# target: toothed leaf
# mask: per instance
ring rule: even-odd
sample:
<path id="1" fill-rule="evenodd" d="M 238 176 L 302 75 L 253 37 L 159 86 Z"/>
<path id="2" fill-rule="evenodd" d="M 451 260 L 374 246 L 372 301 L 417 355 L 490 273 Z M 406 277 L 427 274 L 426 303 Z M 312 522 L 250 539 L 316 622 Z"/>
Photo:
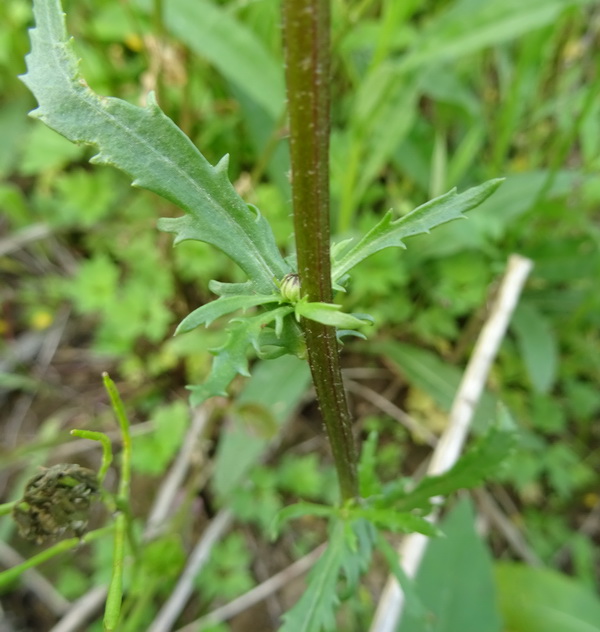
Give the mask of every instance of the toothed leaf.
<path id="1" fill-rule="evenodd" d="M 362 520 L 347 522 L 340 520 L 332 523 L 326 551 L 311 570 L 307 589 L 297 603 L 283 617 L 284 623 L 279 632 L 327 632 L 338 629 L 335 616 L 340 600 L 338 594 L 338 581 L 342 575 L 346 577 L 348 592 L 354 592 L 359 579 L 368 567 L 372 556 L 373 544 L 376 534 L 371 525 Z"/>
<path id="2" fill-rule="evenodd" d="M 336 629 L 335 613 L 339 603 L 337 592 L 338 581 L 344 558 L 347 553 L 347 548 L 343 530 L 344 524 L 339 521 L 331 530 L 326 550 L 310 572 L 307 588 L 299 600 L 283 617 L 284 622 L 279 632 L 317 632 L 328 631 Z"/>
<path id="3" fill-rule="evenodd" d="M 148 106 L 142 108 L 118 99 L 99 96 L 90 89 L 78 72 L 78 61 L 66 32 L 64 18 L 59 0 L 34 0 L 36 27 L 30 31 L 32 49 L 27 59 L 28 72 L 21 78 L 38 100 L 39 107 L 31 114 L 73 142 L 93 145 L 98 151 L 91 162 L 111 165 L 127 173 L 132 179 L 132 185 L 152 191 L 174 203 L 187 213 L 184 217 L 163 220 L 158 224 L 162 229 L 176 234 L 175 242 L 192 239 L 207 242 L 222 250 L 243 269 L 257 292 L 270 295 L 276 288 L 273 279 L 282 277 L 290 271 L 279 252 L 267 221 L 241 199 L 228 180 L 226 156 L 214 168 L 178 127 L 161 111 L 152 95 L 148 96 Z"/>
<path id="4" fill-rule="evenodd" d="M 429 232 L 432 228 L 452 220 L 464 217 L 464 213 L 478 206 L 490 196 L 502 183 L 503 179 L 495 179 L 458 194 L 455 189 L 426 203 L 401 218 L 394 220 L 391 211 L 387 212 L 380 222 L 365 235 L 355 246 L 351 247 L 337 257 L 332 269 L 332 280 L 337 281 L 351 269 L 363 260 L 381 250 L 390 247 L 398 247 L 405 248 L 403 239 L 415 235 Z M 347 243 L 342 241 L 337 250 L 338 253 Z"/>
<path id="5" fill-rule="evenodd" d="M 422 479 L 411 492 L 402 487 L 391 489 L 379 500 L 374 503 L 382 507 L 393 507 L 400 512 L 409 511 L 416 508 L 427 509 L 433 497 L 447 496 L 457 490 L 476 487 L 490 477 L 498 474 L 509 455 L 514 451 L 517 441 L 514 425 L 507 410 L 501 409 L 498 421 L 470 447 L 451 469 L 444 473 L 436 476 L 428 476 Z"/>
<path id="6" fill-rule="evenodd" d="M 245 310 L 254 306 L 278 302 L 281 298 L 278 296 L 269 296 L 259 295 L 247 296 L 242 295 L 240 296 L 229 296 L 223 297 L 199 307 L 188 315 L 177 327 L 176 334 L 187 332 L 203 324 L 207 326 L 220 317 L 241 309 Z"/>
<path id="7" fill-rule="evenodd" d="M 345 529 L 346 543 L 351 554 L 346 556 L 343 561 L 343 572 L 347 581 L 347 587 L 346 592 L 352 594 L 357 589 L 360 578 L 368 569 L 372 558 L 373 548 L 376 538 L 377 531 L 374 526 L 368 520 L 358 519 L 353 519 L 345 523 Z"/>
<path id="8" fill-rule="evenodd" d="M 352 514 L 358 517 L 364 518 L 381 529 L 397 533 L 408 533 L 417 532 L 431 537 L 440 535 L 440 530 L 434 525 L 423 517 L 415 514 L 398 512 L 394 507 L 385 508 L 366 507 L 357 509 Z"/>
<path id="9" fill-rule="evenodd" d="M 292 306 L 283 306 L 256 316 L 237 319 L 231 322 L 225 343 L 213 351 L 215 355 L 210 374 L 206 381 L 202 385 L 190 387 L 192 393 L 190 399 L 191 405 L 196 406 L 214 396 L 226 396 L 226 389 L 237 374 L 249 376 L 247 355 L 248 349 L 251 345 L 260 352 L 260 338 L 263 328 L 271 322 L 281 323 L 284 317 L 293 311 Z"/>

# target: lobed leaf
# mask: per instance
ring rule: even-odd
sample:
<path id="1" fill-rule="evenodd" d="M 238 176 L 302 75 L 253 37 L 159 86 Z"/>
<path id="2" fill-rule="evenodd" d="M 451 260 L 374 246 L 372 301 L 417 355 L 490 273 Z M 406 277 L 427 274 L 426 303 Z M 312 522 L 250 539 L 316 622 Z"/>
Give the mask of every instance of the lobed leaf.
<path id="1" fill-rule="evenodd" d="M 381 529 L 397 533 L 408 533 L 417 532 L 432 537 L 440 535 L 440 530 L 433 524 L 424 517 L 414 514 L 406 512 L 399 512 L 397 508 L 392 506 L 386 507 L 366 507 L 352 511 L 354 516 L 361 517 L 367 520 Z"/>
<path id="2" fill-rule="evenodd" d="M 339 604 L 339 598 L 337 594 L 337 585 L 346 549 L 346 544 L 344 536 L 344 526 L 342 522 L 336 522 L 331 530 L 326 551 L 314 566 L 309 575 L 309 582 L 307 588 L 299 600 L 283 617 L 284 622 L 279 632 L 318 632 L 336 630 L 335 612 Z"/>
<path id="3" fill-rule="evenodd" d="M 366 571 L 371 560 L 376 531 L 367 521 L 360 520 L 349 522 L 338 520 L 331 525 L 327 549 L 310 573 L 308 587 L 298 602 L 284 616 L 284 624 L 279 632 L 320 632 L 337 630 L 335 615 L 339 602 L 337 587 L 340 575 L 344 574 L 348 582 L 348 592 L 354 593 L 360 576 Z"/>
<path id="4" fill-rule="evenodd" d="M 348 554 L 343 557 L 342 564 L 342 569 L 347 581 L 347 592 L 351 595 L 355 594 L 361 575 L 367 571 L 371 562 L 374 544 L 377 536 L 377 531 L 374 525 L 369 520 L 359 519 L 354 519 L 351 521 L 346 522 L 345 529 L 346 542 L 348 549 Z"/>
<path id="5" fill-rule="evenodd" d="M 283 319 L 294 310 L 291 306 L 283 306 L 255 316 L 233 321 L 228 331 L 227 341 L 220 347 L 214 350 L 215 356 L 208 379 L 201 385 L 189 387 L 191 393 L 190 402 L 192 406 L 197 406 L 213 396 L 227 396 L 226 389 L 237 374 L 249 377 L 247 352 L 250 345 L 259 351 L 260 347 L 259 338 L 264 327 L 274 321 L 276 332 L 280 332 L 283 327 Z"/>
<path id="6" fill-rule="evenodd" d="M 399 219 L 393 220 L 391 211 L 387 212 L 380 222 L 374 227 L 355 245 L 340 255 L 339 259 L 333 262 L 332 273 L 333 282 L 337 281 L 351 269 L 363 260 L 379 251 L 389 247 L 397 247 L 406 248 L 402 240 L 408 237 L 423 233 L 428 233 L 434 227 L 455 219 L 464 218 L 464 213 L 476 207 L 488 198 L 502 183 L 504 179 L 495 179 L 458 194 L 455 189 L 424 204 Z"/>
<path id="7" fill-rule="evenodd" d="M 513 452 L 516 446 L 516 435 L 507 414 L 505 410 L 500 419 L 500 423 L 496 424 L 469 449 L 450 470 L 441 475 L 426 477 L 411 491 L 407 492 L 402 489 L 393 490 L 376 504 L 386 507 L 393 503 L 396 510 L 402 512 L 418 508 L 427 508 L 430 504 L 430 499 L 439 496 L 446 496 L 459 489 L 472 488 L 481 484 L 484 480 L 498 472 L 506 458 Z"/>
<path id="8" fill-rule="evenodd" d="M 177 328 L 175 334 L 188 332 L 203 324 L 207 326 L 220 317 L 241 309 L 245 310 L 248 308 L 269 303 L 280 302 L 281 296 L 249 295 L 234 295 L 232 296 L 226 296 L 210 302 L 196 309 L 183 319 Z"/>
<path id="9" fill-rule="evenodd" d="M 190 239 L 204 241 L 222 250 L 247 274 L 255 291 L 270 295 L 276 288 L 273 278 L 281 278 L 290 270 L 278 250 L 268 222 L 238 196 L 227 176 L 228 156 L 224 157 L 216 166 L 212 166 L 178 127 L 161 111 L 152 94 L 148 95 L 148 104 L 143 109 L 118 99 L 99 96 L 90 89 L 78 72 L 78 61 L 74 53 L 72 41 L 68 40 L 60 0 L 34 0 L 36 27 L 30 31 L 32 50 L 26 59 L 28 70 L 22 79 L 35 96 L 40 106 L 30 114 L 73 142 L 93 145 L 99 150 L 91 162 L 114 166 L 131 176 L 133 186 L 145 188 L 171 201 L 186 212 L 185 217 L 165 219 L 158 223 L 161 229 L 176 234 L 175 243 Z"/>

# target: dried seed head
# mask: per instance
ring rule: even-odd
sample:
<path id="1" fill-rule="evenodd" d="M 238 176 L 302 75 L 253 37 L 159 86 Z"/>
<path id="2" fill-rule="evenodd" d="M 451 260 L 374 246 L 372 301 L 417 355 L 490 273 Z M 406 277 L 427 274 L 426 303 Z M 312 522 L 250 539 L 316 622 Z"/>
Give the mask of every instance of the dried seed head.
<path id="1" fill-rule="evenodd" d="M 99 485 L 96 475 L 93 471 L 75 464 L 60 464 L 49 468 L 31 478 L 27 484 L 23 498 L 13 509 L 13 517 L 18 525 L 20 535 L 26 539 L 36 541 L 39 545 L 49 539 L 57 538 L 68 532 L 81 537 L 87 526 L 91 501 L 99 494 Z"/>

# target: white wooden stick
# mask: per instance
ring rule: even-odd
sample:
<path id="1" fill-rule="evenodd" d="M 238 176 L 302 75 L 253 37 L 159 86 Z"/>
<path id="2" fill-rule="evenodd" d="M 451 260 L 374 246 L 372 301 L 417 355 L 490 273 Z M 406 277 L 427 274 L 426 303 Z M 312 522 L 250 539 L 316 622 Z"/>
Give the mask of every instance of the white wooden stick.
<path id="1" fill-rule="evenodd" d="M 506 272 L 488 318 L 481 332 L 451 408 L 448 425 L 434 451 L 428 470 L 428 475 L 439 475 L 451 468 L 457 461 L 464 444 L 475 409 L 483 391 L 491 365 L 496 356 L 525 282 L 533 266 L 532 261 L 518 255 L 512 255 L 509 259 Z M 389 577 L 379 602 L 371 627 L 369 632 L 394 632 L 400 620 L 404 604 L 404 596 L 395 578 Z M 404 538 L 399 548 L 400 563 L 409 578 L 415 577 L 428 544 L 428 537 L 415 533 Z M 437 516 L 435 511 L 428 519 L 435 522 Z"/>

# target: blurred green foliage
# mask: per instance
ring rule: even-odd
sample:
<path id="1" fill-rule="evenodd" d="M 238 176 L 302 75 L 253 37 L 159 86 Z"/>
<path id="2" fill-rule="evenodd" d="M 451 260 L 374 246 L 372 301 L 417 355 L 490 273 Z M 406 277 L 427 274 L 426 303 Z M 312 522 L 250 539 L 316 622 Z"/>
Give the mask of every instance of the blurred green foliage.
<path id="1" fill-rule="evenodd" d="M 491 287 L 512 251 L 531 257 L 536 266 L 500 354 L 482 407 L 493 407 L 495 397 L 507 403 L 519 425 L 520 447 L 504 477 L 522 511 L 523 528 L 539 558 L 551 565 L 564 546 L 570 549 L 572 572 L 589 587 L 598 590 L 598 553 L 588 535 L 574 530 L 598 503 L 600 381 L 600 224 L 600 77 L 600 17 L 594 3 L 583 0 L 443 0 L 369 0 L 359 3 L 334 1 L 332 188 L 335 241 L 362 234 L 391 207 L 399 215 L 457 185 L 461 189 L 500 175 L 508 179 L 501 189 L 470 217 L 409 241 L 406 252 L 382 251 L 358 267 L 347 295 L 337 297 L 348 311 L 369 312 L 377 319 L 368 342 L 346 344 L 346 353 L 368 364 L 382 357 L 402 378 L 407 410 L 432 427 L 449 403 L 481 323 Z M 183 244 L 172 250 L 170 238 L 155 231 L 156 218 L 176 213 L 165 201 L 131 188 L 125 178 L 113 170 L 88 166 L 89 153 L 25 116 L 35 102 L 15 76 L 23 72 L 31 14 L 28 0 L 5 0 L 0 4 L 0 267 L 0 331 L 5 349 L 23 333 L 48 329 L 67 304 L 83 324 L 80 344 L 117 362 L 124 381 L 136 386 L 151 384 L 137 400 L 142 411 L 154 408 L 155 434 L 136 439 L 134 468 L 148 474 L 162 474 L 183 435 L 186 413 L 179 404 L 154 407 L 168 400 L 168 374 L 176 372 L 178 382 L 202 382 L 211 364 L 207 351 L 222 339 L 219 327 L 168 339 L 183 316 L 212 297 L 206 289 L 209 280 L 242 281 L 241 273 L 220 253 L 202 244 Z M 150 0 L 70 0 L 64 5 L 86 77 L 95 90 L 140 104 L 153 88 L 161 105 L 213 163 L 226 153 L 231 153 L 230 177 L 246 200 L 259 206 L 272 224 L 279 245 L 289 253 L 291 230 L 279 2 L 164 1 L 164 20 L 154 14 Z M 283 494 L 323 498 L 329 478 L 309 455 L 253 470 L 247 482 L 258 494 L 232 501 L 237 513 L 265 529 Z M 216 580 L 231 597 L 252 585 L 244 543 L 230 535 L 201 581 L 205 600 L 210 601 Z M 395 422 L 370 419 L 383 436 L 380 469 L 392 478 L 404 451 Z M 59 575 L 58 587 L 68 596 L 77 596 L 79 575 L 71 569 Z M 43 229 L 40 239 L 26 238 L 33 227 Z M 177 547 L 171 543 L 168 555 L 179 565 Z M 17 366 L 13 372 L 27 379 L 27 368 Z M 503 586 L 512 570 L 500 570 Z"/>

